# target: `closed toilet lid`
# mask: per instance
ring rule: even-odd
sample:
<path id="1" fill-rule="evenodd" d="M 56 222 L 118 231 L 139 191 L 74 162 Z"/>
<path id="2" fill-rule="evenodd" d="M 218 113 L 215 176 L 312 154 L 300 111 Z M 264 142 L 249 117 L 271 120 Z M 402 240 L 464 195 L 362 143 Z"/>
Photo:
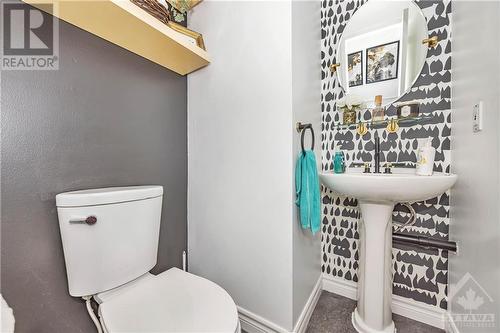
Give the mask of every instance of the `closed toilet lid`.
<path id="1" fill-rule="evenodd" d="M 130 286 L 119 291 L 106 294 L 104 297 L 97 296 L 102 302 L 99 307 L 100 315 L 106 330 L 110 333 L 119 332 L 218 332 L 234 333 L 239 325 L 237 311 L 234 301 L 224 289 L 210 281 L 176 268 L 173 268 L 156 276 L 151 275 L 147 278 L 132 282 Z"/>

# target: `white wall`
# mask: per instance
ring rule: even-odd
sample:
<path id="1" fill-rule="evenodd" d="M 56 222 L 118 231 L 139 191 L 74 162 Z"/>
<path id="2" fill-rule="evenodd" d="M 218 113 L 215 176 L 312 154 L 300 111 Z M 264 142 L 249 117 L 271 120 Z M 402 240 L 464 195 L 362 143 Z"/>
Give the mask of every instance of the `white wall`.
<path id="1" fill-rule="evenodd" d="M 292 104 L 292 4 L 288 1 L 242 2 L 236 1 L 207 1 L 194 9 L 189 20 L 190 28 L 202 32 L 213 61 L 209 66 L 190 75 L 188 81 L 188 249 L 190 271 L 208 278 L 224 287 L 233 297 L 238 306 L 257 315 L 286 330 L 292 331 L 297 316 L 293 310 L 304 303 L 320 273 L 319 253 L 320 249 L 319 238 L 312 241 L 306 233 L 298 235 L 294 201 L 294 169 L 296 149 L 292 143 L 298 134 L 294 131 Z M 306 65 L 313 67 L 312 62 L 316 62 L 316 74 L 297 73 L 297 79 L 309 79 L 312 74 L 317 82 L 293 85 L 298 89 L 304 88 L 303 97 L 309 96 L 302 106 L 315 113 L 316 129 L 319 134 L 319 81 L 319 8 L 318 4 L 313 29 L 317 44 L 312 52 L 314 56 Z M 316 98 L 310 98 L 313 86 Z"/>
<path id="2" fill-rule="evenodd" d="M 499 197 L 500 141 L 499 135 L 500 121 L 499 117 L 500 109 L 500 41 L 499 37 L 500 5 L 498 1 L 491 2 L 457 1 L 453 3 L 453 49 L 452 132 L 452 170 L 459 175 L 459 180 L 452 190 L 450 238 L 457 241 L 459 246 L 459 255 L 450 255 L 450 284 L 456 284 L 463 275 L 468 272 L 481 284 L 495 301 L 497 327 L 490 332 L 497 332 L 500 327 L 500 226 Z M 472 131 L 472 105 L 480 100 L 484 101 L 484 130 L 476 135 Z M 463 313 L 463 309 L 451 299 L 451 313 Z M 469 328 L 460 328 L 460 332 L 489 332 L 485 329 Z"/>
<path id="3" fill-rule="evenodd" d="M 319 18 L 320 8 L 320 1 L 292 1 L 292 59 L 293 123 L 300 122 L 313 124 L 315 135 L 315 149 L 318 166 L 320 170 L 321 142 L 321 90 L 320 45 L 321 31 Z M 321 230 L 313 238 L 310 231 L 301 229 L 296 207 L 292 207 L 293 211 L 293 320 L 295 326 L 315 284 L 320 277 L 321 269 Z M 296 158 L 301 151 L 300 136 L 297 132 L 293 131 L 293 157 Z M 305 143 L 308 150 L 310 146 L 310 135 L 308 130 Z M 292 200 L 296 200 L 294 195 Z"/>

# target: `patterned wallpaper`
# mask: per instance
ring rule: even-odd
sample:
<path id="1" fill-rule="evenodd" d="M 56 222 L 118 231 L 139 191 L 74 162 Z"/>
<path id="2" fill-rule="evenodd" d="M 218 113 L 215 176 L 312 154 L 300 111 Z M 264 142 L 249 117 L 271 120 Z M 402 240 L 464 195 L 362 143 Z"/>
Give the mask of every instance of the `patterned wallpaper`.
<path id="1" fill-rule="evenodd" d="M 433 146 L 436 150 L 435 171 L 450 171 L 451 100 L 451 0 L 435 1 L 415 1 L 425 15 L 430 36 L 438 35 L 440 41 L 438 47 L 428 50 L 426 62 L 420 75 L 411 89 L 400 101 L 418 100 L 421 104 L 420 112 L 433 115 L 432 119 L 411 127 L 401 127 L 398 132 L 389 134 L 384 129 L 376 130 L 381 139 L 382 161 L 397 162 L 416 162 L 417 139 L 431 137 Z M 346 153 L 346 163 L 372 161 L 374 146 L 374 129 L 361 137 L 353 130 L 337 130 L 333 124 L 340 121 L 340 114 L 336 108 L 335 101 L 343 96 L 343 90 L 340 86 L 336 76 L 329 71 L 330 64 L 335 63 L 337 43 L 348 21 L 365 0 L 322 0 L 321 16 L 322 50 L 322 93 L 322 170 L 327 171 L 333 169 L 333 151 L 336 144 Z M 357 282 L 359 234 L 357 230 L 360 214 L 356 199 L 338 196 L 328 189 L 322 187 L 322 269 L 325 274 Z M 393 270 L 394 276 L 393 293 L 420 302 L 447 309 L 448 252 L 435 249 L 425 249 L 393 243 Z M 402 233 L 430 236 L 437 239 L 448 240 L 449 216 L 449 192 L 433 199 L 412 204 L 417 213 L 417 220 L 414 226 L 403 229 Z M 394 212 L 394 220 L 406 221 L 407 214 L 404 207 L 397 206 Z M 394 106 L 388 109 L 388 114 L 395 114 Z"/>

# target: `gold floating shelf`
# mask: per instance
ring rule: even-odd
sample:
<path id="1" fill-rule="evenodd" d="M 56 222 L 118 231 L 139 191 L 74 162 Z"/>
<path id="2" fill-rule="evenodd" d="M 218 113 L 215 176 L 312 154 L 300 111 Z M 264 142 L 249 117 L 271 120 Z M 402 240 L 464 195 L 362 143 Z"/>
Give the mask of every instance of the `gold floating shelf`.
<path id="1" fill-rule="evenodd" d="M 191 43 L 184 35 L 166 25 L 128 0 L 102 0 L 98 1 L 80 0 L 22 0 L 27 3 L 97 36 L 182 75 L 190 73 L 209 64 L 210 60 L 209 54 L 195 43 Z M 56 9 L 48 8 L 47 3 L 53 3 Z"/>
<path id="2" fill-rule="evenodd" d="M 434 119 L 436 117 L 432 114 L 427 115 L 421 115 L 417 117 L 412 117 L 396 119 L 397 118 L 390 118 L 378 121 L 373 121 L 369 120 L 363 121 L 359 121 L 355 123 L 349 124 L 335 123 L 333 127 L 337 130 L 356 130 L 359 135 L 363 135 L 367 133 L 369 129 L 377 129 L 386 128 L 390 132 L 395 132 L 401 127 L 408 127 L 416 125 L 422 125 L 430 123 L 429 121 Z"/>

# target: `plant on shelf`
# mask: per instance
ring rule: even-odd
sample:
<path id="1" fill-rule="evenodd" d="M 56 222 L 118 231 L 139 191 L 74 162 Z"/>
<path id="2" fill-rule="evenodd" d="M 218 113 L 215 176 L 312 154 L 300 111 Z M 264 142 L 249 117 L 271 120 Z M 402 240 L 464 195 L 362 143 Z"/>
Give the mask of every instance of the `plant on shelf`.
<path id="1" fill-rule="evenodd" d="M 173 30 L 185 36 L 188 41 L 196 45 L 201 49 L 206 50 L 202 35 L 195 31 L 186 28 L 186 22 L 185 21 L 187 13 L 192 7 L 200 3 L 203 0 L 129 0 L 133 3 L 141 8 Z"/>
<path id="2" fill-rule="evenodd" d="M 180 23 L 185 21 L 188 13 L 191 9 L 203 0 L 157 0 L 161 3 L 166 6 L 166 2 L 170 5 L 173 19 L 174 21 Z"/>
<path id="3" fill-rule="evenodd" d="M 343 112 L 343 124 L 346 125 L 354 124 L 356 121 L 356 117 L 357 111 L 361 110 L 365 108 L 365 104 L 363 100 L 360 96 L 352 94 L 346 94 L 344 97 L 337 101 L 337 106 L 339 110 Z"/>

